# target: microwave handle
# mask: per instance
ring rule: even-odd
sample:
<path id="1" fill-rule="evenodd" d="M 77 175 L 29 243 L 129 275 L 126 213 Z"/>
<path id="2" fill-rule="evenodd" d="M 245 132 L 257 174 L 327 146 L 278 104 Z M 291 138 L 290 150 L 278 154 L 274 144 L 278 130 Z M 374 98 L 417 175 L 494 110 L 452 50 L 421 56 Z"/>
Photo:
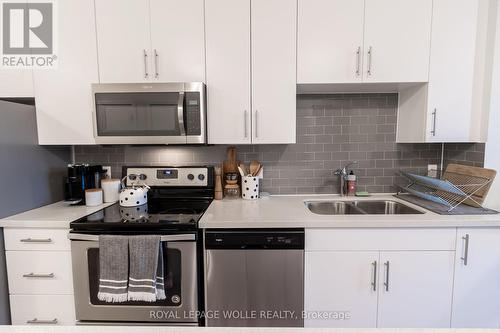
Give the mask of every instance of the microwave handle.
<path id="1" fill-rule="evenodd" d="M 186 135 L 185 131 L 184 118 L 184 92 L 179 92 L 178 101 L 178 117 L 180 133 L 181 136 L 185 136 Z"/>

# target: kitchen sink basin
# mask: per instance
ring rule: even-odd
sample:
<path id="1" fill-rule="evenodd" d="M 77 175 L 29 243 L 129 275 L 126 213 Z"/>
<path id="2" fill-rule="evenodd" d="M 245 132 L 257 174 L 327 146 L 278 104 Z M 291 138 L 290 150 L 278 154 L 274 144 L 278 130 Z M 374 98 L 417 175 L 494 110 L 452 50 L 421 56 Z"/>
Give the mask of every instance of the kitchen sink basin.
<path id="1" fill-rule="evenodd" d="M 347 215 L 366 214 L 360 210 L 354 205 L 350 202 L 342 201 L 312 201 L 310 202 L 306 202 L 306 205 L 310 211 L 316 214 L 325 215 Z"/>
<path id="2" fill-rule="evenodd" d="M 396 201 L 386 200 L 361 200 L 357 201 L 309 201 L 305 203 L 307 208 L 313 213 L 321 215 L 393 215 L 416 214 L 423 214 L 423 212 Z"/>

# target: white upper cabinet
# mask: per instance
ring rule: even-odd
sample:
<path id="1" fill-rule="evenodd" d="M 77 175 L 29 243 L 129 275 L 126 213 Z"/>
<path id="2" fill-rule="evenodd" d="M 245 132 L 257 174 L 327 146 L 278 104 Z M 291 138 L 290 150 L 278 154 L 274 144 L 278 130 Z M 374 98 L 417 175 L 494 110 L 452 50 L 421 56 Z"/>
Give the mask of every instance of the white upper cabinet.
<path id="1" fill-rule="evenodd" d="M 363 46 L 363 38 L 364 0 L 298 0 L 298 27 L 297 82 L 301 84 L 312 83 L 347 83 L 360 82 L 362 78 Z"/>
<path id="2" fill-rule="evenodd" d="M 432 0 L 355 0 L 351 1 L 331 0 L 299 0 L 298 47 L 298 84 L 352 83 L 363 82 L 399 83 L 404 82 L 428 82 L 432 4 Z"/>
<path id="3" fill-rule="evenodd" d="M 149 0 L 131 0 L 124 4 L 122 0 L 95 0 L 98 53 L 99 61 L 99 75 L 101 83 L 123 83 L 147 81 L 154 76 L 151 61 L 152 56 L 151 52 L 150 27 L 149 20 Z"/>
<path id="4" fill-rule="evenodd" d="M 457 328 L 499 328 L 500 322 L 500 229 L 482 228 L 459 228 L 457 235 L 457 244 L 455 264 L 455 275 L 452 320 L 452 327 Z"/>
<path id="5" fill-rule="evenodd" d="M 251 112 L 250 31 L 250 0 L 205 0 L 206 30 L 206 46 L 208 117 L 208 139 L 210 144 L 243 144 L 251 142 Z"/>
<path id="6" fill-rule="evenodd" d="M 295 0 L 251 0 L 252 72 L 252 110 L 253 114 L 252 131 L 252 143 L 295 143 L 296 137 L 296 44 L 297 6 Z"/>
<path id="7" fill-rule="evenodd" d="M 365 53 L 364 82 L 428 82 L 429 64 L 430 40 L 432 9 L 432 0 L 365 0 L 364 49 Z"/>
<path id="8" fill-rule="evenodd" d="M 96 19 L 98 46 L 100 83 L 120 83 L 150 81 L 173 82 L 204 82 L 205 67 L 203 13 L 203 0 L 130 0 L 125 6 L 121 0 L 95 0 L 96 6 Z"/>
<path id="9" fill-rule="evenodd" d="M 68 144 L 94 144 L 92 120 L 93 100 L 92 102 L 91 84 L 98 82 L 98 75 L 94 8 L 94 2 L 90 0 L 67 0 L 58 2 L 57 8 L 58 22 L 58 44 L 57 53 L 58 61 L 57 68 L 34 70 L 34 88 L 39 144 L 55 145 Z"/>
<path id="10" fill-rule="evenodd" d="M 208 100 L 208 139 L 211 144 L 270 143 L 295 143 L 296 101 L 296 0 L 206 0 L 205 6 L 206 52 Z"/>
<path id="11" fill-rule="evenodd" d="M 426 135 L 427 141 L 469 141 L 471 137 L 472 98 L 474 79 L 474 66 L 476 51 L 476 40 L 478 5 L 477 1 L 463 0 L 434 0 L 434 18 L 433 23 L 430 65 L 430 75 L 428 91 L 428 101 Z"/>
<path id="12" fill-rule="evenodd" d="M 150 0 L 151 22 L 151 31 L 153 74 L 154 79 L 165 82 L 205 82 L 204 14 L 204 0 Z"/>
<path id="13" fill-rule="evenodd" d="M 488 39 L 491 34 L 489 30 L 491 25 L 490 1 L 452 0 L 433 0 L 433 9 L 429 77 L 429 83 L 400 91 L 397 142 L 484 142 L 486 138 L 489 107 L 487 102 L 489 94 L 489 78 L 491 74 L 490 60 L 493 44 Z"/>

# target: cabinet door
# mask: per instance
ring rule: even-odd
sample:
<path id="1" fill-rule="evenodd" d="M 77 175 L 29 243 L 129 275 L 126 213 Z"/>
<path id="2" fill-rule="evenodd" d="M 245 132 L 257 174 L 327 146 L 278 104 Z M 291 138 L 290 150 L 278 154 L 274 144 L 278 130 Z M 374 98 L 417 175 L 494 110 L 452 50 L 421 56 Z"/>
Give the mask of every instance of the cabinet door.
<path id="1" fill-rule="evenodd" d="M 205 0 L 206 59 L 208 103 L 208 141 L 212 144 L 238 144 L 251 142 L 251 122 L 250 49 L 250 0 Z"/>
<path id="2" fill-rule="evenodd" d="M 252 143 L 295 143 L 296 139 L 296 44 L 297 6 L 296 0 L 251 0 L 252 64 L 252 111 L 253 115 L 252 130 Z"/>
<path id="3" fill-rule="evenodd" d="M 364 0 L 353 0 L 349 1 L 339 0 L 298 0 L 298 14 L 297 83 L 345 83 L 361 81 L 362 69 Z"/>
<path id="4" fill-rule="evenodd" d="M 453 275 L 454 265 L 454 251 L 410 251 L 406 252 L 382 252 L 380 259 L 380 273 L 379 286 L 378 327 L 382 328 L 389 327 L 405 328 L 424 327 L 450 327 L 450 313 L 452 298 Z"/>
<path id="5" fill-rule="evenodd" d="M 480 228 L 458 230 L 455 270 L 455 275 L 452 316 L 452 327 L 461 328 L 499 328 L 500 322 L 500 229 Z"/>
<path id="6" fill-rule="evenodd" d="M 432 0 L 365 0 L 365 19 L 364 48 L 365 54 L 364 81 L 369 82 L 428 82 L 429 64 L 430 40 L 432 5 Z"/>
<path id="7" fill-rule="evenodd" d="M 377 313 L 377 286 L 376 282 L 377 264 L 379 260 L 379 252 L 327 252 L 319 251 L 317 252 L 306 252 L 305 261 L 305 313 L 309 316 L 305 318 L 305 327 L 376 327 Z M 337 312 L 349 312 L 350 319 L 321 319 L 314 315 L 320 312 L 330 313 Z"/>
<path id="8" fill-rule="evenodd" d="M 151 53 L 149 8 L 149 0 L 131 0 L 124 4 L 122 0 L 95 0 L 99 64 L 100 83 L 117 83 L 140 82 L 150 79 L 154 75 L 151 61 L 153 57 Z"/>
<path id="9" fill-rule="evenodd" d="M 430 68 L 428 92 L 428 106 L 426 135 L 428 141 L 444 142 L 449 141 L 463 142 L 470 141 L 474 71 L 478 9 L 478 2 L 467 0 L 435 0 L 433 7 L 432 36 L 430 62 Z"/>
<path id="10" fill-rule="evenodd" d="M 91 84 L 98 82 L 97 54 L 96 45 L 94 7 L 92 0 L 67 0 L 58 2 L 58 61 L 57 68 L 52 70 L 46 69 L 34 70 L 34 87 L 39 144 L 65 145 L 70 144 L 94 144 L 92 117 L 93 106 L 91 88 Z"/>
<path id="11" fill-rule="evenodd" d="M 150 0 L 152 54 L 152 73 L 155 80 L 165 82 L 205 82 L 204 19 L 203 6 L 203 0 Z"/>

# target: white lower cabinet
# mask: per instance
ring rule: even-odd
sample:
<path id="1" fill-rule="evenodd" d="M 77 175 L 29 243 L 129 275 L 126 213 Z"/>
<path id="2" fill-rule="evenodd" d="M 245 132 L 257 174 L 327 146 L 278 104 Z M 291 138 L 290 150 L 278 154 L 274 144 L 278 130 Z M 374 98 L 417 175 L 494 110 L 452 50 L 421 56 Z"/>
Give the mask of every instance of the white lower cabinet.
<path id="1" fill-rule="evenodd" d="M 73 294 L 73 289 L 71 259 L 71 252 L 56 251 L 46 252 L 38 251 L 34 252 L 28 251 L 6 251 L 6 258 L 8 272 L 9 292 L 12 294 L 49 294 L 53 295 L 60 294 Z"/>
<path id="2" fill-rule="evenodd" d="M 306 252 L 305 259 L 305 304 L 304 309 L 307 316 L 304 322 L 306 327 L 376 327 L 377 319 L 377 286 L 375 282 L 377 271 L 376 264 L 379 260 L 379 252 L 356 252 L 352 251 L 340 252 Z M 339 320 L 345 313 L 349 313 L 349 318 Z M 326 319 L 319 315 L 323 313 L 332 318 Z"/>
<path id="3" fill-rule="evenodd" d="M 9 289 L 11 317 L 13 325 L 75 325 L 76 320 L 75 314 L 74 295 L 72 273 L 72 261 L 67 229 L 25 228 L 5 228 L 4 233 L 6 263 Z"/>
<path id="4" fill-rule="evenodd" d="M 455 277 L 452 313 L 452 327 L 459 328 L 500 328 L 500 228 L 458 228 L 455 268 Z"/>
<path id="5" fill-rule="evenodd" d="M 453 251 L 406 251 L 404 252 L 381 252 L 380 257 L 378 286 L 379 292 L 378 315 L 378 327 L 408 328 L 421 327 L 443 328 L 450 327 L 450 311 L 452 298 L 454 255 Z"/>
<path id="6" fill-rule="evenodd" d="M 10 295 L 11 319 L 13 325 L 75 325 L 74 299 L 73 295 Z"/>
<path id="7" fill-rule="evenodd" d="M 456 229 L 448 229 L 342 229 L 306 230 L 305 281 L 305 327 L 398 327 L 402 328 L 425 327 L 450 327 L 455 252 L 453 247 Z M 394 235 L 411 237 L 412 231 L 414 240 L 420 241 L 401 244 L 394 240 Z M 341 234 L 343 241 L 324 242 L 326 238 L 336 239 L 336 232 Z M 437 243 L 437 239 L 441 239 L 441 245 Z M 371 231 L 373 237 L 368 237 Z"/>

